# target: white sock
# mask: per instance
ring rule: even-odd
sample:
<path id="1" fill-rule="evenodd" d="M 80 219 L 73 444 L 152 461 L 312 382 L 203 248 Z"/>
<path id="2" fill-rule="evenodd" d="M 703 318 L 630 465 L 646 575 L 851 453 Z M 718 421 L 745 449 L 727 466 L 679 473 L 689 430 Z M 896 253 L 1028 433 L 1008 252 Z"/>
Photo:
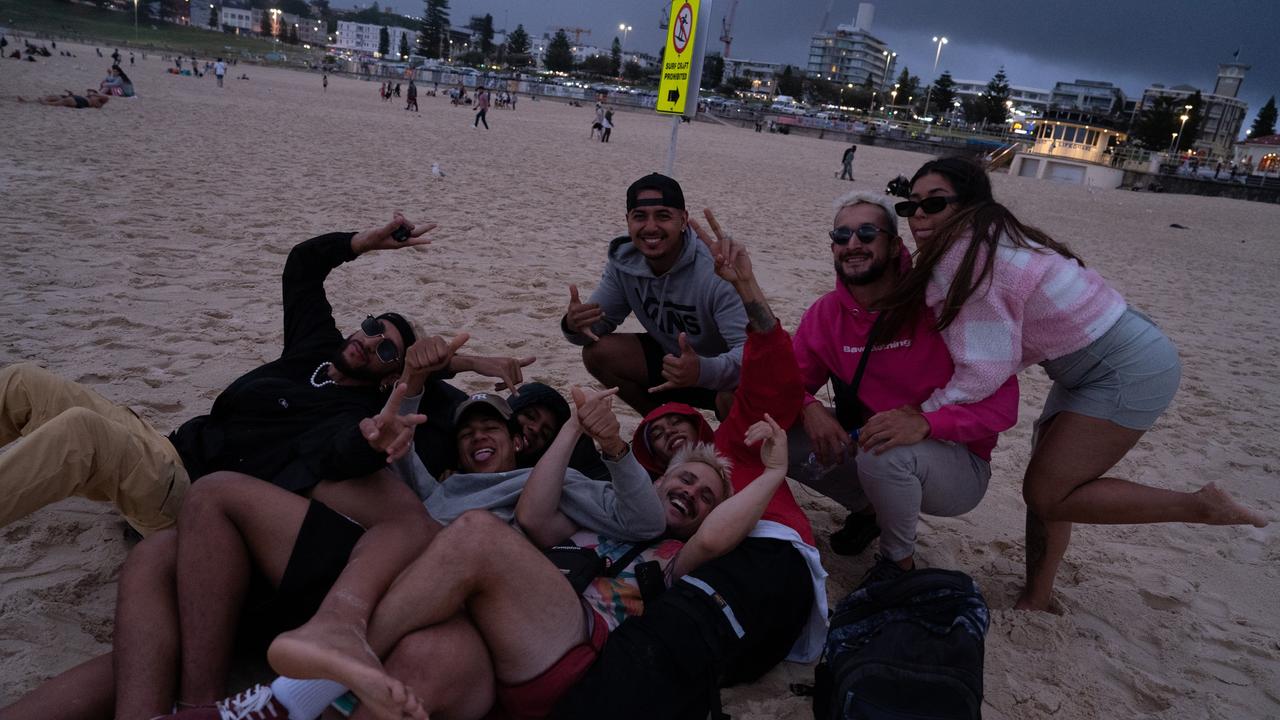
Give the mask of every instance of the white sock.
<path id="1" fill-rule="evenodd" d="M 334 681 L 319 679 L 302 680 L 281 676 L 271 683 L 272 695 L 288 710 L 290 720 L 316 720 L 330 704 L 347 692 L 347 688 Z"/>

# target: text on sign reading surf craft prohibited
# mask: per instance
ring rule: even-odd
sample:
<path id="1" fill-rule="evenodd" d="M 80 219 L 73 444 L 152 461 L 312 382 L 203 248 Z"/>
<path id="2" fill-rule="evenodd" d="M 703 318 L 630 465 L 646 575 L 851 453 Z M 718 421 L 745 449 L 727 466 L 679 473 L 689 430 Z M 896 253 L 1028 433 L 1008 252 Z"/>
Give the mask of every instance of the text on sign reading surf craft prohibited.
<path id="1" fill-rule="evenodd" d="M 661 76 L 655 110 L 659 112 L 678 114 L 684 113 L 689 93 L 689 86 L 693 70 L 693 52 L 687 52 L 693 47 L 697 29 L 698 7 L 700 0 L 673 0 L 671 7 L 669 25 L 670 31 L 663 56 Z"/>

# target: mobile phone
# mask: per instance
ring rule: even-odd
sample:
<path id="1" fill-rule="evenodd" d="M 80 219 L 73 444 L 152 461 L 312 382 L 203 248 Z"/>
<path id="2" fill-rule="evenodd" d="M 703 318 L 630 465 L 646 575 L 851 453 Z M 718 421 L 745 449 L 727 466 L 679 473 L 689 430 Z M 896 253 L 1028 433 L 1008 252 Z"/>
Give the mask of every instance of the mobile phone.
<path id="1" fill-rule="evenodd" d="M 407 225 L 401 224 L 392 233 L 392 238 L 399 242 L 406 242 L 410 236 L 410 230 Z"/>

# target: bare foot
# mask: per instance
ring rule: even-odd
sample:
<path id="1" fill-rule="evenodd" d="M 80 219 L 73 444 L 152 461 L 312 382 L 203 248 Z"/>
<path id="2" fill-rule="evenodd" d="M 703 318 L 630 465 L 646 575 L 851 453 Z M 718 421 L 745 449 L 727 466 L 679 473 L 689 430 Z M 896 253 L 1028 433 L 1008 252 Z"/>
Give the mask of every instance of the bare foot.
<path id="1" fill-rule="evenodd" d="M 273 669 L 282 675 L 298 678 L 324 678 L 338 682 L 353 691 L 367 710 L 380 720 L 427 720 L 427 715 L 416 695 L 399 680 L 387 674 L 376 655 L 368 645 L 363 628 L 355 624 L 327 621 L 319 615 L 298 629 L 279 635 L 268 648 L 268 659 Z"/>
<path id="2" fill-rule="evenodd" d="M 1260 513 L 1250 509 L 1236 502 L 1225 492 L 1213 483 L 1209 483 L 1193 494 L 1202 502 L 1205 515 L 1204 523 L 1214 525 L 1241 525 L 1248 524 L 1258 528 L 1266 527 L 1270 522 Z"/>
<path id="3" fill-rule="evenodd" d="M 1041 598 L 1034 596 L 1030 591 L 1023 589 L 1012 609 L 1019 610 L 1036 611 L 1059 615 L 1063 614 L 1062 608 L 1052 601 L 1052 596 Z"/>

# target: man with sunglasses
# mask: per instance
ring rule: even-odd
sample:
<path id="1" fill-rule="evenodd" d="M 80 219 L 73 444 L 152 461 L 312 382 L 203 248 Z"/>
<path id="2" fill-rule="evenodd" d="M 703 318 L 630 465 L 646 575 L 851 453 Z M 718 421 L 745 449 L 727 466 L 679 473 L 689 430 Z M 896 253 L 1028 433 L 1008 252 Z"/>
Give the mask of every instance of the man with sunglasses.
<path id="1" fill-rule="evenodd" d="M 921 413 L 920 404 L 949 380 L 954 368 L 933 316 L 925 311 L 894 338 L 879 333 L 877 305 L 910 269 L 910 255 L 904 251 L 892 198 L 856 190 L 839 199 L 830 240 L 837 285 L 806 311 L 794 336 L 794 349 L 807 394 L 800 424 L 790 432 L 792 465 L 789 474 L 852 510 L 843 528 L 831 535 L 832 549 L 839 554 L 857 554 L 880 535 L 880 551 L 872 577 L 887 578 L 914 567 L 914 545 L 919 514 L 954 516 L 970 511 L 983 498 L 990 475 L 990 457 L 999 433 L 1016 422 L 1018 391 L 1015 377 L 1008 380 L 996 393 L 980 402 Z M 811 395 L 831 381 L 836 412 Z"/>
<path id="2" fill-rule="evenodd" d="M 410 323 L 396 312 L 367 317 L 358 330 L 344 337 L 338 330 L 323 285 L 332 269 L 367 252 L 420 246 L 431 242 L 424 236 L 435 224 L 414 225 L 397 212 L 387 225 L 358 233 L 331 233 L 302 242 L 291 250 L 283 272 L 284 348 L 280 357 L 241 376 L 217 397 L 209 414 L 189 420 L 166 438 L 126 407 L 118 406 L 89 389 L 57 377 L 33 364 L 18 364 L 0 371 L 0 445 L 23 438 L 0 457 L 0 527 L 54 502 L 73 495 L 114 502 L 132 527 L 144 535 L 172 525 L 191 479 L 223 469 L 260 477 L 292 492 L 304 492 L 324 479 L 341 480 L 366 476 L 387 465 L 387 454 L 371 446 L 358 427 L 360 420 L 377 415 L 416 335 Z"/>
<path id="3" fill-rule="evenodd" d="M 714 263 L 705 247 L 690 231 L 682 188 L 674 179 L 653 172 L 631 184 L 626 193 L 628 235 L 616 238 L 609 244 L 608 259 L 601 281 L 586 304 L 580 300 L 576 286 L 570 286 L 570 302 L 560 327 L 569 341 L 582 347 L 585 368 L 607 387 L 618 387 L 620 397 L 643 416 L 665 402 L 680 402 L 726 415 L 739 379 L 747 318 L 741 299 L 729 284 L 715 274 Z M 642 334 L 613 332 L 633 312 L 645 330 Z"/>

